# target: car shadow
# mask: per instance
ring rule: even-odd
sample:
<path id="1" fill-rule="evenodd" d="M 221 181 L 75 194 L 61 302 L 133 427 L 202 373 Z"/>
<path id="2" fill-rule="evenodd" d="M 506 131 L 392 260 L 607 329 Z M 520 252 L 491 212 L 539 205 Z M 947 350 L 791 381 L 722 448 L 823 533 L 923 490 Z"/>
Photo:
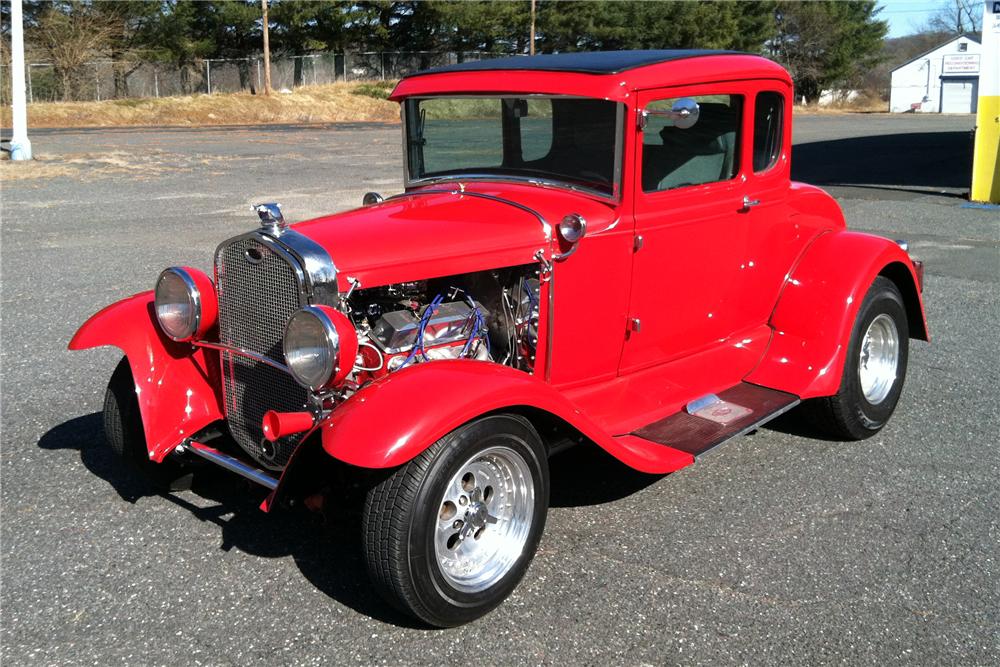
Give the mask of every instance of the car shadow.
<path id="1" fill-rule="evenodd" d="M 598 505 L 616 501 L 629 496 L 663 479 L 666 475 L 659 475 L 643 473 L 627 466 L 593 444 L 585 443 L 556 454 L 550 460 L 550 507 L 574 507 Z"/>
<path id="2" fill-rule="evenodd" d="M 369 582 L 360 544 L 360 517 L 357 511 L 342 511 L 338 505 L 327 502 L 329 509 L 318 515 L 301 508 L 277 509 L 268 515 L 258 508 L 267 493 L 263 489 L 237 476 L 209 467 L 197 470 L 189 492 L 160 493 L 130 467 L 118 460 L 104 443 L 101 413 L 93 413 L 64 422 L 45 433 L 37 443 L 40 448 L 50 450 L 78 450 L 85 468 L 108 483 L 124 501 L 135 504 L 141 498 L 158 495 L 191 513 L 194 518 L 219 526 L 221 550 L 235 549 L 262 558 L 279 558 L 291 556 L 306 580 L 328 596 L 357 612 L 389 624 L 417 629 L 428 629 L 391 607 L 380 598 Z"/>
<path id="3" fill-rule="evenodd" d="M 765 431 L 773 431 L 799 437 L 827 442 L 844 442 L 831 436 L 815 423 L 807 410 L 802 408 L 808 407 L 804 404 L 797 408 L 789 411 L 770 421 L 760 428 Z"/>
<path id="4" fill-rule="evenodd" d="M 797 144 L 792 149 L 792 179 L 820 186 L 842 186 L 893 190 L 923 194 L 940 194 L 964 198 L 962 193 L 943 191 L 961 189 L 965 192 L 970 187 L 973 144 L 971 132 L 961 131 L 875 135 Z"/>

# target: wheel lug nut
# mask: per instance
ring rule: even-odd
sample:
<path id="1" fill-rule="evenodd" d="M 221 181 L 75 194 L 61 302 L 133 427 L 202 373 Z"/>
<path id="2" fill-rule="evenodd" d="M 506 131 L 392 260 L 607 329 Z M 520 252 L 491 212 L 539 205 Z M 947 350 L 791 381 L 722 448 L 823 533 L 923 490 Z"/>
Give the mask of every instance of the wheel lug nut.
<path id="1" fill-rule="evenodd" d="M 459 504 L 463 506 L 467 505 L 468 503 L 468 498 L 464 495 L 459 498 Z"/>
<path id="2" fill-rule="evenodd" d="M 456 531 L 457 530 L 461 529 L 464 525 L 463 521 L 461 520 L 457 520 L 453 523 L 453 527 Z"/>

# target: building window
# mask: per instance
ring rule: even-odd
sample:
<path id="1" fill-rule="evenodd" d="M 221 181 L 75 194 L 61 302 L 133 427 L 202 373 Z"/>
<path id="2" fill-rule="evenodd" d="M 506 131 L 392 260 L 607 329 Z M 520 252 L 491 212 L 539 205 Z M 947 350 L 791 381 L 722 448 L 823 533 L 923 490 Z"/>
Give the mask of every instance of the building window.
<path id="1" fill-rule="evenodd" d="M 964 42 L 960 42 L 958 45 L 958 51 L 961 52 L 967 52 L 968 48 L 968 43 Z"/>

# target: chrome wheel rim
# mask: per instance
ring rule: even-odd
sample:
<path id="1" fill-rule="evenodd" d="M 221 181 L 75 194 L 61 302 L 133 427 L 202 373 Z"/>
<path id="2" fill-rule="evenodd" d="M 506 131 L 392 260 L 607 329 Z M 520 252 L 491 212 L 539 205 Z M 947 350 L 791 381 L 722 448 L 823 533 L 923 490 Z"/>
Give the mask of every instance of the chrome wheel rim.
<path id="1" fill-rule="evenodd" d="M 869 325 L 861 344 L 859 364 L 859 378 L 862 391 L 867 401 L 874 406 L 881 403 L 889 394 L 896 380 L 899 357 L 899 335 L 894 320 L 887 314 L 880 314 Z"/>
<path id="2" fill-rule="evenodd" d="M 497 583 L 509 572 L 523 552 L 532 524 L 535 495 L 534 481 L 526 461 L 521 455 L 508 447 L 495 446 L 478 453 L 463 464 L 449 482 L 438 506 L 435 520 L 435 552 L 440 572 L 449 584 L 460 591 L 472 593 L 483 591 Z"/>

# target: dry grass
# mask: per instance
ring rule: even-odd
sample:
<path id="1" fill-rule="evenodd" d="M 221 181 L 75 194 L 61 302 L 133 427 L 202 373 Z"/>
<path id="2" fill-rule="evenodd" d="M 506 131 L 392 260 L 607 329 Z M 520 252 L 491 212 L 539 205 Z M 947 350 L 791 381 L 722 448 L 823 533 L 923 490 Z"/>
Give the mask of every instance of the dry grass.
<path id="1" fill-rule="evenodd" d="M 28 127 L 106 127 L 151 125 L 172 126 L 249 125 L 276 123 L 311 123 L 365 121 L 399 121 L 398 104 L 371 95 L 373 84 L 340 83 L 320 86 L 304 86 L 290 93 L 274 93 L 268 97 L 246 93 L 199 95 L 180 97 L 113 100 L 98 102 L 36 103 L 28 107 Z M 0 123 L 9 126 L 11 119 L 9 106 L 0 109 Z"/>
<path id="2" fill-rule="evenodd" d="M 0 182 L 5 182 L 50 178 L 64 176 L 76 177 L 79 172 L 78 168 L 63 165 L 43 162 L 36 160 L 14 164 L 9 160 L 5 159 L 0 162 Z"/>
<path id="3" fill-rule="evenodd" d="M 126 175 L 132 180 L 146 180 L 166 173 L 189 172 L 195 168 L 195 161 L 199 168 L 211 164 L 212 160 L 168 153 L 154 150 L 137 153 L 118 151 L 98 153 L 71 153 L 56 155 L 36 154 L 31 161 L 13 163 L 7 157 L 0 161 L 0 182 L 19 181 L 60 177 L 71 177 L 76 180 L 86 181 L 122 175 Z M 226 158 L 229 163 L 234 158 Z"/>
<path id="4" fill-rule="evenodd" d="M 839 102 L 824 106 L 811 105 L 805 107 L 796 105 L 795 113 L 818 114 L 876 113 L 888 113 L 888 102 L 881 99 L 877 94 L 863 93 L 853 100 L 846 102 Z"/>

